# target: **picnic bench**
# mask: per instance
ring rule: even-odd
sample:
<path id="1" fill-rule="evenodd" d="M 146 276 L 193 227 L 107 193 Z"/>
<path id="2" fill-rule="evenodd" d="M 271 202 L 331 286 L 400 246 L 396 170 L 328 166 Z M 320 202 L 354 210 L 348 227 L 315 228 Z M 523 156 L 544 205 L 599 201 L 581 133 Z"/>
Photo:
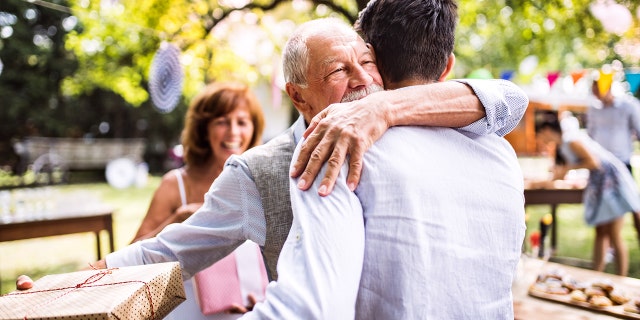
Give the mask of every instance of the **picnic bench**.
<path id="1" fill-rule="evenodd" d="M 137 138 L 122 139 L 110 138 L 64 138 L 42 137 L 27 137 L 14 143 L 13 148 L 21 158 L 25 167 L 30 167 L 37 175 L 47 174 L 51 177 L 55 175 L 66 175 L 67 170 L 104 170 L 110 161 L 121 158 L 128 158 L 137 163 L 142 163 L 145 149 L 145 139 Z"/>

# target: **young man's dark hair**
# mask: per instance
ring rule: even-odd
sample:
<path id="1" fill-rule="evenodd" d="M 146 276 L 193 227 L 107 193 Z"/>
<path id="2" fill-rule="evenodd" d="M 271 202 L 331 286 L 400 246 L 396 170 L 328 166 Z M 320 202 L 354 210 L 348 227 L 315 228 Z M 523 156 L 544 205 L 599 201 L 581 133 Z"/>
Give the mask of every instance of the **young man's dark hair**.
<path id="1" fill-rule="evenodd" d="M 394 83 L 406 80 L 422 80 L 437 81 L 445 68 L 453 51 L 455 39 L 455 30 L 458 18 L 457 11 L 457 4 L 452 0 L 372 0 L 360 14 L 355 26 L 365 41 L 372 45 L 375 52 L 379 70 L 385 80 Z"/>

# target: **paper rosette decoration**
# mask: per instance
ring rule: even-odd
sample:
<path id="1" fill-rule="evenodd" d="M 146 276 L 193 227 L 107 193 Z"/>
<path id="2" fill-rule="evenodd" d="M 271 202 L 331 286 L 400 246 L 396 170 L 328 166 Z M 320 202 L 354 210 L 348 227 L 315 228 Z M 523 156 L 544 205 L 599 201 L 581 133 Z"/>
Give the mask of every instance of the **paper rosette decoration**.
<path id="1" fill-rule="evenodd" d="M 630 86 L 630 90 L 631 94 L 635 94 L 636 92 L 640 86 L 640 71 L 626 71 L 625 74 L 626 79 Z"/>
<path id="2" fill-rule="evenodd" d="M 153 58 L 149 78 L 149 83 L 150 95 L 153 103 L 160 112 L 167 113 L 172 111 L 178 103 L 182 95 L 183 78 L 184 74 L 179 59 L 180 53 L 180 49 L 176 46 L 167 42 L 163 42 Z"/>
<path id="3" fill-rule="evenodd" d="M 597 86 L 599 90 L 600 95 L 603 96 L 610 90 L 612 82 L 613 82 L 613 72 L 608 72 L 601 70 L 599 72 L 599 77 L 597 81 Z"/>

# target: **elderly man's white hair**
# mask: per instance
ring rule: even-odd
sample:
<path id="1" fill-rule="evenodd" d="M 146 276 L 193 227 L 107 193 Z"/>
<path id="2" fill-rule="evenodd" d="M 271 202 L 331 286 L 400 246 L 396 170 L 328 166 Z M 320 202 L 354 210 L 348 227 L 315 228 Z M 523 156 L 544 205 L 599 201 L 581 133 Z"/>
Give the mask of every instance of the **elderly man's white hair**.
<path id="1" fill-rule="evenodd" d="M 308 64 L 308 48 L 306 42 L 310 37 L 324 34 L 331 35 L 342 34 L 358 36 L 351 26 L 344 21 L 337 18 L 323 18 L 309 21 L 302 24 L 295 30 L 287 42 L 283 51 L 283 71 L 286 82 L 298 85 L 304 88 L 307 86 L 306 72 Z"/>

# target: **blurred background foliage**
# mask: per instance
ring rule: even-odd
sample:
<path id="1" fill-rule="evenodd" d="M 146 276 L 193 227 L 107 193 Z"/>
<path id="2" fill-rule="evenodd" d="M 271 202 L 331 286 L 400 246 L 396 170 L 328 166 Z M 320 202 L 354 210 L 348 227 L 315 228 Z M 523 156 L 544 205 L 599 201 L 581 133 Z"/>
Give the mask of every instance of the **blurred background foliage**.
<path id="1" fill-rule="evenodd" d="M 1 0 L 0 9 L 0 166 L 13 168 L 18 160 L 11 143 L 26 136 L 120 138 L 145 137 L 148 142 L 146 157 L 153 172 L 164 170 L 154 158 L 162 158 L 170 146 L 178 142 L 184 114 L 189 100 L 207 82 L 221 80 L 240 80 L 255 85 L 281 86 L 280 55 L 282 47 L 291 31 L 301 22 L 320 17 L 337 16 L 353 23 L 367 1 L 339 0 L 294 1 L 274 0 L 93 0 Z M 591 0 L 458 0 L 460 20 L 457 32 L 455 77 L 461 78 L 478 68 L 488 69 L 496 78 L 504 70 L 517 70 L 526 57 L 535 57 L 537 62 L 531 72 L 518 74 L 514 81 L 526 82 L 536 73 L 600 67 L 604 63 L 619 59 L 626 66 L 640 66 L 640 57 L 619 49 L 619 45 L 640 46 L 639 2 L 635 0 L 617 0 L 634 15 L 633 26 L 621 34 L 608 32 L 590 10 Z M 161 43 L 166 41 L 176 45 L 182 50 L 180 61 L 184 72 L 183 99 L 172 113 L 161 113 L 155 110 L 148 94 L 149 67 Z"/>

